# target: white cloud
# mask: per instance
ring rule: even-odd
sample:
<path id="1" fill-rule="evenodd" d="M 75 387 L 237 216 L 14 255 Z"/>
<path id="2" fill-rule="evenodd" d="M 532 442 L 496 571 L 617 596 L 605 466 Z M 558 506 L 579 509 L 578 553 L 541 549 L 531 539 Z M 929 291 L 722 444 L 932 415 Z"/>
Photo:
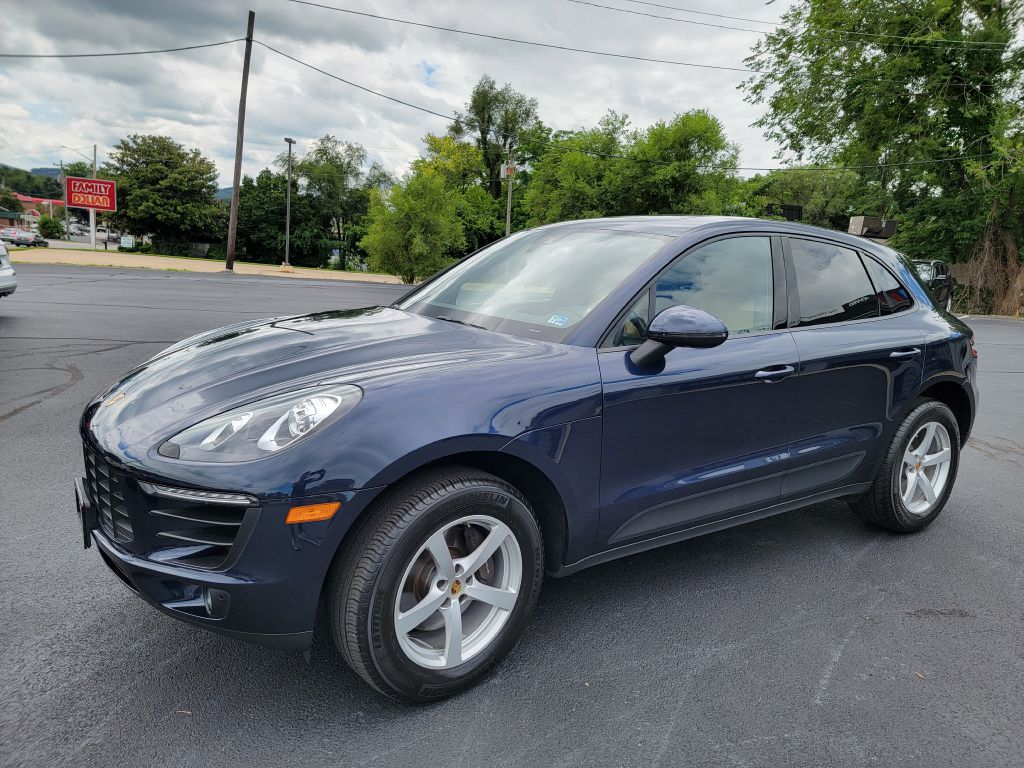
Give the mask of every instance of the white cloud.
<path id="1" fill-rule="evenodd" d="M 629 114 L 635 127 L 693 108 L 706 108 L 721 119 L 730 138 L 741 145 L 743 166 L 775 165 L 774 148 L 750 125 L 760 114 L 737 89 L 742 73 L 630 61 L 518 45 L 391 23 L 278 0 L 41 0 L 19 7 L 17 23 L 0 27 L 0 51 L 33 53 L 65 53 L 160 48 L 219 41 L 244 35 L 248 7 L 256 11 L 256 38 L 345 79 L 444 114 L 458 111 L 483 72 L 538 99 L 542 120 L 556 128 L 592 126 L 608 108 Z M 0 60 L 0 89 L 8 103 L 0 107 L 0 162 L 25 168 L 78 159 L 60 145 L 81 148 L 88 155 L 95 141 L 102 157 L 115 142 L 129 133 L 162 133 L 201 150 L 216 162 L 224 186 L 230 182 L 243 44 L 173 54 L 95 59 Z M 444 131 L 447 122 L 350 87 L 254 46 L 249 88 L 243 172 L 256 174 L 284 148 L 283 136 L 294 136 L 303 147 L 326 132 L 362 144 L 390 169 L 401 170 L 417 155 L 424 133 Z M 405 0 L 374 4 L 363 0 L 326 0 L 340 7 L 517 38 L 666 59 L 740 67 L 757 35 L 635 16 L 557 0 L 497 4 L 484 0 L 436 0 L 428 4 Z M 735 0 L 679 0 L 679 5 L 739 16 L 776 19 L 785 8 Z M 751 24 L 650 8 L 651 12 L 738 27 Z M 619 0 L 600 0 L 608 5 L 645 9 Z"/>

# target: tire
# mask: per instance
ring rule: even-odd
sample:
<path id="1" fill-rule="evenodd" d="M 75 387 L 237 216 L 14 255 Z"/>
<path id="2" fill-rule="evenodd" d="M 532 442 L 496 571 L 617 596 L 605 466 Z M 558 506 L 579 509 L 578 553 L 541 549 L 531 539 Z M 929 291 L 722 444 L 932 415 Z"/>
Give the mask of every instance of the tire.
<path id="1" fill-rule="evenodd" d="M 363 680 L 382 693 L 405 703 L 423 703 L 451 696 L 479 682 L 512 650 L 536 606 L 544 573 L 544 554 L 541 530 L 529 503 L 513 486 L 488 473 L 462 466 L 424 472 L 393 488 L 379 502 L 336 559 L 329 578 L 327 598 L 330 628 L 335 643 L 346 662 Z M 493 553 L 482 559 L 493 542 L 499 542 Z M 455 629 L 462 629 L 457 647 L 453 640 Z"/>
<path id="2" fill-rule="evenodd" d="M 899 533 L 909 533 L 923 530 L 940 514 L 948 499 L 956 479 L 960 453 L 960 435 L 955 416 L 946 405 L 936 400 L 922 399 L 917 401 L 896 431 L 871 487 L 865 494 L 850 504 L 867 523 Z M 948 459 L 944 462 L 939 460 L 943 448 L 948 449 Z M 926 494 L 923 479 L 931 489 L 933 500 Z M 915 464 L 909 463 L 915 453 L 922 459 Z"/>

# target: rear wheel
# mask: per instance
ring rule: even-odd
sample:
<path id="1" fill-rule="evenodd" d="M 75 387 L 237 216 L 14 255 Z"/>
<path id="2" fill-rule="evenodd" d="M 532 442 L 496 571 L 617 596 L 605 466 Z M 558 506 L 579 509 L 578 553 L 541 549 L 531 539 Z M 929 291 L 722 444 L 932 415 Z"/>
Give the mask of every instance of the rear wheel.
<path id="1" fill-rule="evenodd" d="M 960 438 L 957 422 L 953 414 L 945 404 L 934 400 L 923 400 L 911 410 L 897 430 L 871 488 L 851 505 L 869 523 L 898 532 L 911 532 L 923 529 L 939 515 L 947 501 L 955 480 L 959 462 Z"/>
<path id="2" fill-rule="evenodd" d="M 543 575 L 543 547 L 540 529 L 526 499 L 513 487 L 493 475 L 471 469 L 455 468 L 426 473 L 394 489 L 380 504 L 341 555 L 330 580 L 328 602 L 335 643 L 350 666 L 373 687 L 394 698 L 409 702 L 424 702 L 449 696 L 474 684 L 490 672 L 514 646 L 536 604 Z"/>

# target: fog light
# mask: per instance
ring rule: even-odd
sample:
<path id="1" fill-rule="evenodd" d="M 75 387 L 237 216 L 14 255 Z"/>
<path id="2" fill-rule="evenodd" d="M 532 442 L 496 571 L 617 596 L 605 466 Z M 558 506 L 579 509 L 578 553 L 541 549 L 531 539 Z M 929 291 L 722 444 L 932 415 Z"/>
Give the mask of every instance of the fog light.
<path id="1" fill-rule="evenodd" d="M 292 507 L 288 512 L 286 518 L 286 524 L 292 524 L 328 520 L 337 512 L 341 505 L 340 501 L 334 502 Z"/>

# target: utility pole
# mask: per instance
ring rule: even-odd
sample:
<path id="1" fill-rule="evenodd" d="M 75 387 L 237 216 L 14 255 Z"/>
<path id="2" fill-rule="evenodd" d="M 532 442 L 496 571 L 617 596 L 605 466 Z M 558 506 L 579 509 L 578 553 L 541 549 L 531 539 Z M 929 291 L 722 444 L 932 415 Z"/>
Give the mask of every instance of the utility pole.
<path id="1" fill-rule="evenodd" d="M 226 271 L 233 271 L 237 228 L 237 223 L 244 129 L 247 89 L 250 65 L 255 14 L 251 9 L 248 13 L 248 21 L 246 37 L 240 97 L 239 103 L 232 194 L 230 209 L 228 237 L 226 247 Z"/>
<path id="2" fill-rule="evenodd" d="M 90 237 L 91 247 L 94 251 L 96 248 L 96 211 L 93 207 L 89 209 L 90 225 Z M 93 152 L 93 162 L 92 160 L 93 170 L 92 177 L 95 181 L 97 177 L 97 145 L 94 143 Z"/>
<path id="3" fill-rule="evenodd" d="M 64 231 L 64 239 L 69 240 L 71 236 L 69 225 L 69 217 L 67 195 L 67 188 L 66 175 L 64 171 L 63 161 L 60 161 L 60 179 L 62 187 L 64 202 L 64 220 L 65 224 Z"/>
<path id="4" fill-rule="evenodd" d="M 285 242 L 284 263 L 282 264 L 281 271 L 289 272 L 293 271 L 289 261 L 290 247 L 290 208 L 291 186 L 292 154 L 292 147 L 296 142 L 294 139 L 286 137 L 285 140 L 288 146 L 287 167 L 286 210 L 286 221 Z"/>
<path id="5" fill-rule="evenodd" d="M 506 221 L 505 234 L 506 238 L 510 234 L 511 226 L 512 198 L 512 189 L 514 178 L 515 169 L 514 162 L 514 156 L 510 153 L 506 168 L 507 190 L 507 198 Z"/>

